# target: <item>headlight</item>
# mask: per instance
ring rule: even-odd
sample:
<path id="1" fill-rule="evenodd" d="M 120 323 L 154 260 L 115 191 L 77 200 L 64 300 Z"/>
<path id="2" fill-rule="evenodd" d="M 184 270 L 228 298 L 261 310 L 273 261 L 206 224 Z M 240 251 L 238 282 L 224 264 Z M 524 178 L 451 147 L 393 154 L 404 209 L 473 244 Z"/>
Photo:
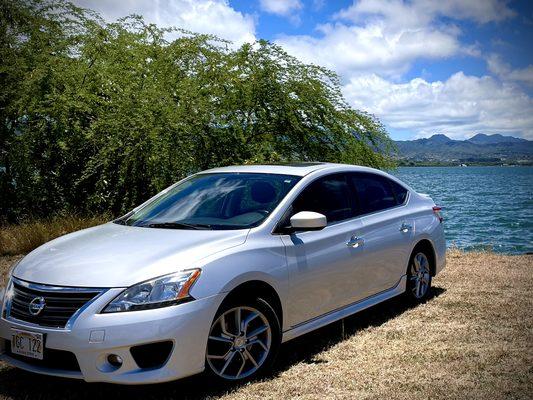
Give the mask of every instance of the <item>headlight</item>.
<path id="1" fill-rule="evenodd" d="M 107 313 L 130 311 L 142 310 L 158 308 L 174 305 L 190 299 L 189 290 L 200 275 L 201 269 L 193 269 L 160 277 L 131 286 L 110 302 L 102 312 Z"/>

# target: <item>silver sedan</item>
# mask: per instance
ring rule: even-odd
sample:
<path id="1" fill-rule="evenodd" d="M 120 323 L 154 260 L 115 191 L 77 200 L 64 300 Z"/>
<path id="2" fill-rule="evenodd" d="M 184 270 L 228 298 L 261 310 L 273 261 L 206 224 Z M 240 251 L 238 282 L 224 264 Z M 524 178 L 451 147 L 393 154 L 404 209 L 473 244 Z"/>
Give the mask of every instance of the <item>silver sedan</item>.
<path id="1" fill-rule="evenodd" d="M 445 267 L 445 242 L 440 208 L 427 196 L 416 192 L 397 179 L 376 169 L 327 163 L 306 163 L 290 165 L 226 167 L 205 171 L 182 180 L 115 221 L 60 237 L 34 250 L 13 267 L 7 287 L 0 294 L 0 359 L 14 366 L 38 373 L 95 381 L 128 384 L 152 383 L 173 380 L 206 371 L 218 379 L 240 381 L 256 377 L 272 365 L 280 344 L 400 294 L 408 301 L 423 301 L 429 296 L 432 278 Z"/>

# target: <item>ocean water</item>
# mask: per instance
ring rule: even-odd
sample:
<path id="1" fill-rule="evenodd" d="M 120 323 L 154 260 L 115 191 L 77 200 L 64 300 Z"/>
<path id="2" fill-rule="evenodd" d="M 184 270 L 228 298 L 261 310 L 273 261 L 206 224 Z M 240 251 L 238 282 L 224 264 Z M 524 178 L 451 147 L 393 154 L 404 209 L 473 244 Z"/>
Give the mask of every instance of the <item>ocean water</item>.
<path id="1" fill-rule="evenodd" d="M 533 167 L 403 167 L 391 172 L 418 192 L 429 194 L 437 204 L 444 207 L 443 213 L 448 246 L 456 246 L 467 250 L 480 249 L 491 249 L 497 252 L 516 253 L 533 252 Z"/>

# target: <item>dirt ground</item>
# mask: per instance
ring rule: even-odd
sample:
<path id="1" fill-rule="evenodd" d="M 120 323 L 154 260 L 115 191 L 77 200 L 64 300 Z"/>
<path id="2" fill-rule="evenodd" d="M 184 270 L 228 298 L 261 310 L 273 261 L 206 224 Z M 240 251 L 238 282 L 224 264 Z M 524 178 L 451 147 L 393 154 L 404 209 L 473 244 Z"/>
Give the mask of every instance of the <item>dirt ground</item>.
<path id="1" fill-rule="evenodd" d="M 241 386 L 220 386 L 202 375 L 163 385 L 127 387 L 104 384 L 94 384 L 35 375 L 0 364 L 0 399 L 133 399 L 282 399 L 387 399 L 436 398 L 501 399 L 506 398 L 533 399 L 533 255 L 509 256 L 490 253 L 465 253 L 449 251 L 447 269 L 434 280 L 433 296 L 424 304 L 410 307 L 400 297 L 387 302 L 283 345 L 273 372 L 262 380 Z M 16 257 L 0 258 L 0 279 L 5 279 L 5 273 Z"/>

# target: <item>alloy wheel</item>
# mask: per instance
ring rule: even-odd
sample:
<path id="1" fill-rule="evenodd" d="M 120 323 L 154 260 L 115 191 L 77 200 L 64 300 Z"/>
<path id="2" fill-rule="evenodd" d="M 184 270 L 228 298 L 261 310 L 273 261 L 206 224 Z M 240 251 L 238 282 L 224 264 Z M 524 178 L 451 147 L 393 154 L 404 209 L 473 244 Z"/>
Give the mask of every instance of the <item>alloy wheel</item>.
<path id="1" fill-rule="evenodd" d="M 411 272 L 410 277 L 411 281 L 411 288 L 413 296 L 417 299 L 423 298 L 427 293 L 429 289 L 431 277 L 430 272 L 430 265 L 428 259 L 424 253 L 417 253 L 413 259 L 411 267 Z"/>
<path id="2" fill-rule="evenodd" d="M 243 379 L 255 373 L 263 364 L 267 358 L 271 349 L 272 341 L 272 329 L 268 320 L 263 313 L 254 308 L 246 306 L 238 306 L 230 309 L 221 314 L 214 322 L 211 327 L 208 341 L 206 358 L 213 372 L 224 379 L 234 380 Z"/>

